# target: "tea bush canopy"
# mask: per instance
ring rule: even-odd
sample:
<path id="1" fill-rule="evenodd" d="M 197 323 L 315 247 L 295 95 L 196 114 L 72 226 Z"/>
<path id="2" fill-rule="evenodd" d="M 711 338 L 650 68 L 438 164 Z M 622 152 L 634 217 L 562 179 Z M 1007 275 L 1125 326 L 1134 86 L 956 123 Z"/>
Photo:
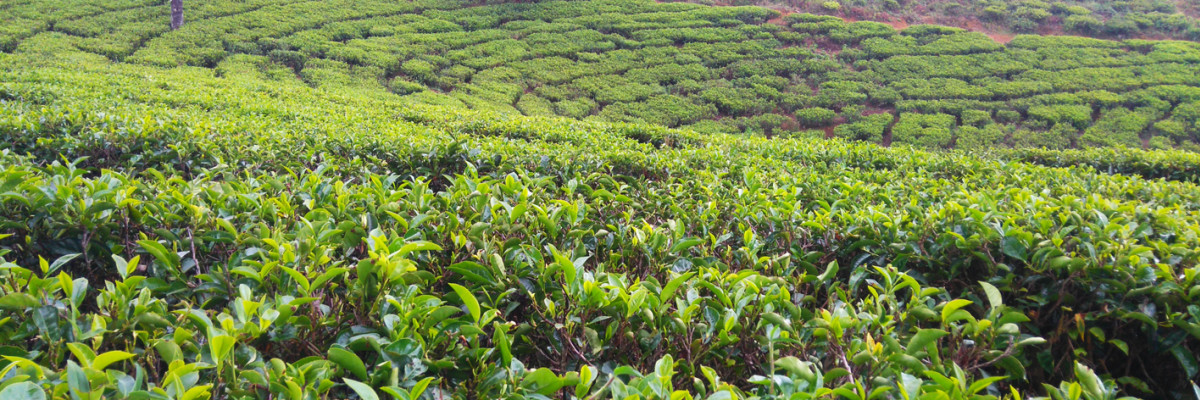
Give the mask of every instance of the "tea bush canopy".
<path id="1" fill-rule="evenodd" d="M 1 3 L 0 107 L 0 398 L 7 399 L 1000 399 L 1191 398 L 1200 372 L 1200 154 L 1195 153 L 1200 117 L 1196 43 L 1021 35 L 1005 46 L 977 33 L 929 25 L 904 28 L 756 8 L 622 0 L 482 4 L 451 1 L 187 1 L 187 23 L 172 32 L 166 3 L 135 1 L 96 3 L 50 0 Z"/>

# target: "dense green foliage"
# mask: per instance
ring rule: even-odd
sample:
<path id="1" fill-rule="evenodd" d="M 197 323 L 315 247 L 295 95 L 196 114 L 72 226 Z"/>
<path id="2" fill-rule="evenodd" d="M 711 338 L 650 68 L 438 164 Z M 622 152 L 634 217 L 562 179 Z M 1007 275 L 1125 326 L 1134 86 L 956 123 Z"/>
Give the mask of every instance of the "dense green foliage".
<path id="1" fill-rule="evenodd" d="M 1186 399 L 1200 373 L 1200 218 L 1200 156 L 1184 151 L 994 149 L 989 153 L 933 152 L 902 145 L 992 148 L 1010 126 L 1033 142 L 1053 131 L 1078 134 L 1066 139 L 1127 140 L 1095 131 L 1170 130 L 1188 120 L 1186 84 L 1127 83 L 1133 80 L 1178 79 L 1196 63 L 1170 62 L 1060 70 L 1019 69 L 990 78 L 997 87 L 1050 84 L 1049 94 L 987 101 L 977 78 L 880 78 L 893 58 L 874 58 L 869 52 L 901 46 L 916 54 L 942 48 L 970 48 L 969 57 L 1078 52 L 1080 62 L 1164 57 L 1162 49 L 1190 49 L 1187 44 L 1088 42 L 1073 48 L 1056 39 L 1027 37 L 1007 49 L 956 31 L 898 35 L 878 25 L 830 25 L 793 18 L 809 34 L 862 42 L 840 53 L 862 55 L 853 70 L 816 51 L 808 61 L 831 67 L 803 107 L 766 113 L 741 90 L 792 90 L 765 73 L 737 74 L 737 68 L 776 68 L 756 55 L 732 63 L 688 93 L 715 99 L 710 103 L 680 95 L 677 86 L 647 83 L 634 73 L 564 75 L 587 53 L 600 65 L 617 50 L 516 58 L 513 47 L 535 53 L 560 50 L 560 45 L 522 46 L 507 24 L 479 16 L 559 12 L 578 19 L 593 7 L 612 9 L 594 23 L 613 23 L 622 15 L 643 15 L 620 38 L 649 42 L 659 35 L 728 35 L 708 24 L 659 32 L 640 24 L 675 24 L 688 19 L 621 7 L 675 7 L 697 15 L 759 15 L 760 11 L 642 3 L 561 3 L 418 12 L 418 3 L 253 5 L 269 13 L 212 7 L 227 17 L 197 18 L 193 29 L 150 35 L 124 55 L 99 54 L 57 19 L 51 32 L 32 23 L 0 65 L 0 398 L 273 399 L 363 398 L 923 399 L 998 398 L 1115 399 L 1120 395 Z M 623 121 L 681 121 L 710 110 L 749 109 L 736 123 L 767 136 L 698 131 Z M 393 38 L 419 29 L 444 62 L 396 42 L 355 37 L 355 33 L 388 31 L 370 38 Z M 327 56 L 356 46 L 393 53 L 391 67 Z M 837 137 L 898 143 L 887 148 L 787 130 L 792 118 Z M 922 91 L 954 91 L 972 101 L 919 100 Z M 896 115 L 862 107 L 880 98 L 909 111 Z M 686 49 L 698 42 L 684 41 L 617 54 Z M 466 26 L 494 38 L 466 47 Z M 549 16 L 527 24 L 575 32 Z M 552 116 L 564 100 L 582 120 Z M 136 35 L 131 24 L 115 23 L 101 31 Z M 712 45 L 751 46 L 755 41 L 716 39 Z M 727 24 L 749 31 L 771 26 L 739 22 Z M 996 142 L 955 137 L 968 130 Z M 1123 76 L 1113 84 L 1088 74 Z M 1100 112 L 1081 119 L 1082 104 Z M 708 47 L 694 56 L 723 57 Z"/>
<path id="2" fill-rule="evenodd" d="M 188 66 L 211 68 L 249 56 L 277 79 L 292 80 L 293 75 L 313 88 L 402 95 L 410 101 L 451 107 L 612 122 L 648 123 L 711 133 L 755 132 L 769 136 L 813 136 L 824 130 L 831 136 L 941 148 L 1076 148 L 1109 147 L 1200 149 L 1200 45 L 1191 42 L 1109 41 L 1072 37 L 1021 36 L 1004 46 L 982 34 L 921 24 L 900 31 L 876 22 L 847 23 L 837 18 L 795 13 L 782 18 L 775 11 L 752 7 L 707 7 L 691 4 L 620 0 L 477 5 L 448 0 L 287 3 L 262 0 L 233 4 L 215 0 L 189 3 L 189 23 L 178 32 L 166 31 L 166 11 L 160 5 L 134 2 L 71 8 L 54 1 L 0 4 L 9 27 L 0 40 L 8 52 L 38 51 L 38 46 L 75 48 L 116 61 L 167 67 Z"/>
<path id="3" fill-rule="evenodd" d="M 929 23 L 966 27 L 983 25 L 989 28 L 1021 33 L 1054 33 L 1059 32 L 1092 37 L 1115 38 L 1162 37 L 1184 40 L 1200 40 L 1200 4 L 1188 1 L 1162 0 L 1059 0 L 1053 1 L 1031 0 L 988 0 L 974 1 L 952 0 L 772 0 L 765 3 L 806 12 L 878 21 L 900 21 L 908 23 Z M 764 2 L 734 0 L 720 3 L 760 5 Z M 714 4 L 713 0 L 695 0 L 696 4 Z"/>

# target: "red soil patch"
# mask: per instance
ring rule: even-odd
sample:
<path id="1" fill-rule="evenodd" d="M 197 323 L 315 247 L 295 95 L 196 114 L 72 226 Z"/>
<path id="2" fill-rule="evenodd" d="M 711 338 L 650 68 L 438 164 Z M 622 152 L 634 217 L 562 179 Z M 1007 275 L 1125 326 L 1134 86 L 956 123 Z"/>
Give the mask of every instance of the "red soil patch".
<path id="1" fill-rule="evenodd" d="M 818 49 L 823 51 L 834 56 L 836 56 L 840 54 L 843 48 L 841 45 L 830 40 L 824 40 L 817 43 Z"/>
<path id="2" fill-rule="evenodd" d="M 1040 26 L 1037 31 L 1038 34 L 1047 36 L 1056 35 L 1066 35 L 1065 31 L 1063 27 L 1061 18 L 1056 17 L 1052 17 L 1044 24 Z"/>
<path id="3" fill-rule="evenodd" d="M 861 114 L 863 116 L 867 116 L 879 114 L 891 113 L 895 110 L 891 109 L 880 108 L 871 106 L 864 109 Z"/>
<path id="4" fill-rule="evenodd" d="M 795 116 L 788 114 L 782 114 L 788 119 L 779 127 L 786 131 L 796 131 L 800 129 L 800 125 Z"/>
<path id="5" fill-rule="evenodd" d="M 903 30 L 909 27 L 909 25 L 906 21 L 902 20 L 893 20 L 884 22 L 890 25 L 897 30 Z"/>
<path id="6" fill-rule="evenodd" d="M 987 29 L 978 19 L 966 19 L 963 24 L 963 28 L 971 31 L 984 33 L 993 40 L 1001 44 L 1006 44 L 1012 41 L 1015 36 L 1014 34 L 1007 32 L 1001 32 L 997 30 L 993 30 Z"/>
<path id="7" fill-rule="evenodd" d="M 1001 44 L 1006 44 L 1012 41 L 1015 35 L 1005 31 L 987 28 L 978 19 L 960 19 L 952 22 L 948 21 L 943 21 L 933 17 L 925 17 L 919 23 L 946 26 L 957 26 L 970 31 L 979 32 L 983 33 L 995 41 Z M 906 21 L 901 19 L 895 19 L 889 17 L 873 19 L 874 21 L 887 24 L 898 30 L 902 30 L 907 28 L 911 25 Z M 840 17 L 843 21 L 850 23 L 860 21 L 856 18 L 848 16 Z M 1051 35 L 1062 35 L 1061 29 L 1053 29 L 1058 32 L 1049 32 L 1044 34 Z"/>
<path id="8" fill-rule="evenodd" d="M 1198 4 L 1193 0 L 1176 0 L 1176 7 L 1179 12 L 1190 17 L 1195 18 L 1200 18 L 1200 4 Z"/>
<path id="9" fill-rule="evenodd" d="M 787 26 L 787 24 L 784 20 L 784 17 L 794 13 L 789 10 L 775 10 L 781 13 L 778 17 L 767 20 L 766 23 L 771 24 L 782 26 Z"/>
<path id="10" fill-rule="evenodd" d="M 1001 44 L 1006 44 L 1012 41 L 1015 36 L 1011 34 L 991 33 L 986 33 L 991 39 Z"/>

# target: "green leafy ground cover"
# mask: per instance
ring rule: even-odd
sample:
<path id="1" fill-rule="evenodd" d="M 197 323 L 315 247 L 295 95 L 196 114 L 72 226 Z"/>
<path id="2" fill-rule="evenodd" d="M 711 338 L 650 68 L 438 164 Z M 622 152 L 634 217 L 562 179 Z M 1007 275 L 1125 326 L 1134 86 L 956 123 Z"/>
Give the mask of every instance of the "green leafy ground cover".
<path id="1" fill-rule="evenodd" d="M 1108 147 L 1200 149 L 1200 45 L 1194 42 L 1108 41 L 1075 37 L 1020 36 L 1003 46 L 981 33 L 920 24 L 900 31 L 876 22 L 847 23 L 837 18 L 795 13 L 781 18 L 778 12 L 756 7 L 708 7 L 691 4 L 625 0 L 479 5 L 455 1 L 383 2 L 256 2 L 201 1 L 189 5 L 187 26 L 177 32 L 167 32 L 167 11 L 161 5 L 135 2 L 66 7 L 56 1 L 4 3 L 7 27 L 0 35 L 3 50 L 14 52 L 52 42 L 123 62 L 171 67 L 192 66 L 211 68 L 244 54 L 272 61 L 274 77 L 290 81 L 293 75 L 311 86 L 403 95 L 411 101 L 461 108 L 615 122 L 647 123 L 706 132 L 754 132 L 771 136 L 839 137 L 885 144 L 902 143 L 934 148 L 984 149 L 1017 147 L 1058 149 Z"/>
<path id="2" fill-rule="evenodd" d="M 866 20 L 912 24 L 925 23 L 983 29 L 998 33 L 1040 33 L 1067 34 L 1111 39 L 1146 38 L 1169 38 L 1181 40 L 1200 40 L 1200 6 L 1194 2 L 1182 0 L 1066 0 L 1052 1 L 1030 0 L 995 0 L 973 1 L 951 0 L 784 0 L 762 2 L 739 0 L 725 1 L 697 0 L 699 4 L 770 5 L 796 11 Z"/>
<path id="3" fill-rule="evenodd" d="M 1114 399 L 1120 396 L 1190 398 L 1200 367 L 1194 354 L 1200 343 L 1200 200 L 1195 153 L 1104 148 L 1067 151 L 999 148 L 990 153 L 933 152 L 898 144 L 890 148 L 846 140 L 676 130 L 657 125 L 529 116 L 509 112 L 425 104 L 397 95 L 359 65 L 321 70 L 288 66 L 271 56 L 226 52 L 203 66 L 159 66 L 135 60 L 158 40 L 182 40 L 191 30 L 152 39 L 120 62 L 89 50 L 56 23 L 53 31 L 33 32 L 0 61 L 0 343 L 0 398 L 579 398 L 848 398 L 1009 398 Z M 907 130 L 945 130 L 947 118 L 917 114 L 895 123 Z M 313 18 L 369 19 L 350 12 L 335 15 L 306 3 Z M 239 37 L 234 31 L 202 31 L 217 37 Z M 287 29 L 275 21 L 262 21 L 262 29 Z M 422 99 L 469 98 L 433 93 Z"/>

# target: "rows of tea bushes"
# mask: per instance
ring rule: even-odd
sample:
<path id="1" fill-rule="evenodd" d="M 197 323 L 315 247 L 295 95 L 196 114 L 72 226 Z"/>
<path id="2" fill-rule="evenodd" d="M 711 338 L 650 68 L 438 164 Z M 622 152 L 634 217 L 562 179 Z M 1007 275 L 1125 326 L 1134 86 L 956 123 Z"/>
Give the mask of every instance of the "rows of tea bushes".
<path id="1" fill-rule="evenodd" d="M 1086 149 L 1104 147 L 1200 150 L 1200 46 L 1192 42 L 1128 40 L 1110 41 L 1079 37 L 1019 36 L 1005 46 L 980 33 L 922 24 L 899 31 L 889 25 L 808 14 L 786 15 L 758 7 L 717 7 L 638 0 L 559 1 L 534 3 L 478 5 L 455 0 L 298 2 L 201 0 L 188 4 L 188 24 L 178 31 L 168 31 L 164 6 L 141 4 L 110 5 L 111 12 L 84 7 L 68 12 L 56 2 L 31 2 L 0 5 L 17 12 L 6 18 L 13 32 L 0 32 L 5 51 L 16 53 L 72 48 L 118 61 L 163 67 L 192 66 L 223 72 L 230 63 L 255 65 L 276 81 L 288 81 L 326 90 L 402 97 L 408 102 L 505 113 L 681 127 L 703 133 L 756 133 L 771 137 L 834 137 L 885 144 L 898 143 L 930 148 L 986 149 L 1005 148 Z"/>
<path id="2" fill-rule="evenodd" d="M 1079 150 L 1018 149 L 993 151 L 987 153 L 1001 159 L 1018 161 L 1056 167 L 1077 166 L 1089 166 L 1102 173 L 1135 175 L 1150 179 L 1161 179 L 1197 182 L 1200 178 L 1200 156 L 1191 152 L 1175 152 L 1149 151 L 1109 148 Z"/>
<path id="3" fill-rule="evenodd" d="M 313 88 L 261 56 L 230 55 L 211 68 L 165 68 L 118 62 L 64 45 L 62 33 L 45 33 L 25 41 L 26 49 L 0 58 L 0 398 L 306 399 L 575 398 L 713 399 L 1050 398 L 1099 400 L 1128 396 L 1181 399 L 1192 394 L 1200 345 L 1200 193 L 1189 174 L 1190 153 L 1113 150 L 1139 162 L 1131 170 L 1103 171 L 1098 149 L 1053 156 L 1031 151 L 979 156 L 832 140 L 701 133 L 642 124 L 610 123 L 412 104 L 384 91 L 350 86 Z"/>
<path id="4" fill-rule="evenodd" d="M 1051 1 L 1029 0 L 990 0 L 971 2 L 952 0 L 798 0 L 794 1 L 770 1 L 766 4 L 810 13 L 836 16 L 860 20 L 893 21 L 908 23 L 932 23 L 965 27 L 975 25 L 1002 32 L 1033 33 L 1059 33 L 1102 38 L 1122 38 L 1162 37 L 1180 40 L 1200 40 L 1200 6 L 1188 2 L 1164 0 L 1101 1 L 1091 0 L 1067 0 Z M 736 1 L 721 2 L 736 5 L 763 5 L 762 2 Z M 696 0 L 701 4 L 715 4 L 710 0 Z"/>

